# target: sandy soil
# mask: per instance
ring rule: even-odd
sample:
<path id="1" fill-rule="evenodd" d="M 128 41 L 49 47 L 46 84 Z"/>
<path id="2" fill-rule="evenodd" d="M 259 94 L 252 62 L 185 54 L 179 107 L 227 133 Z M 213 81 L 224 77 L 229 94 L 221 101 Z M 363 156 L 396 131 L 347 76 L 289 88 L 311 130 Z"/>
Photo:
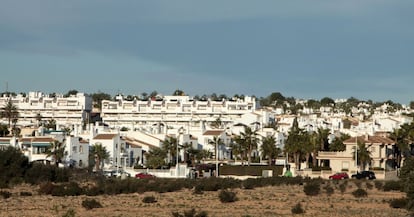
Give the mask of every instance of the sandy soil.
<path id="1" fill-rule="evenodd" d="M 147 192 L 143 194 L 124 194 L 112 196 L 105 195 L 93 197 L 84 196 L 68 197 L 56 197 L 39 195 L 29 186 L 21 186 L 11 189 L 2 189 L 13 193 L 9 199 L 1 199 L 0 217 L 33 217 L 82 216 L 88 217 L 97 216 L 101 217 L 158 216 L 172 216 L 172 212 L 182 213 L 193 208 L 199 211 L 206 211 L 210 217 L 219 216 L 242 216 L 246 217 L 277 216 L 295 216 L 330 217 L 334 216 L 343 217 L 348 216 L 397 217 L 409 215 L 406 210 L 390 208 L 388 201 L 394 198 L 401 198 L 406 194 L 399 192 L 383 192 L 375 189 L 367 190 L 369 196 L 365 198 L 356 198 L 350 193 L 357 188 L 349 183 L 346 192 L 342 195 L 339 189 L 335 189 L 334 195 L 328 196 L 323 189 L 320 195 L 311 197 L 304 194 L 302 186 L 266 187 L 250 190 L 236 189 L 238 201 L 231 203 L 221 203 L 218 197 L 218 192 L 205 192 L 199 196 L 188 190 L 170 193 L 161 193 Z M 100 202 L 103 207 L 90 210 L 86 210 L 82 205 L 82 201 L 87 198 L 93 198 Z M 304 214 L 295 215 L 291 213 L 292 206 L 300 202 L 305 211 Z M 142 199 L 146 196 L 153 196 L 157 199 L 157 203 L 143 203 Z M 33 196 L 20 196 L 20 192 L 33 192 Z"/>

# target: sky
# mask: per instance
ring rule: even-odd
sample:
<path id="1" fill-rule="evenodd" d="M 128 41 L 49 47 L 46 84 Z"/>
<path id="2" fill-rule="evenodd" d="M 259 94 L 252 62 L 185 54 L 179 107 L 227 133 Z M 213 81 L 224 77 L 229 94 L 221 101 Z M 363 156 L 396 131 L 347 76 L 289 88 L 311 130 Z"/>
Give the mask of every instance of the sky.
<path id="1" fill-rule="evenodd" d="M 389 100 L 405 104 L 414 101 L 414 12 L 414 1 L 400 0 L 291 0 L 287 1 L 269 0 L 210 0 L 206 1 L 192 0 L 36 0 L 0 0 L 0 90 L 17 92 L 41 91 L 47 93 L 64 93 L 73 89 L 87 93 L 105 92 L 112 95 L 119 93 L 135 95 L 156 91 L 164 95 L 170 95 L 178 88 L 190 96 L 216 93 L 231 96 L 235 94 L 253 95 L 264 98 L 274 92 L 280 92 L 285 96 L 303 99 L 340 98 L 354 97 L 363 100 L 384 101 Z"/>

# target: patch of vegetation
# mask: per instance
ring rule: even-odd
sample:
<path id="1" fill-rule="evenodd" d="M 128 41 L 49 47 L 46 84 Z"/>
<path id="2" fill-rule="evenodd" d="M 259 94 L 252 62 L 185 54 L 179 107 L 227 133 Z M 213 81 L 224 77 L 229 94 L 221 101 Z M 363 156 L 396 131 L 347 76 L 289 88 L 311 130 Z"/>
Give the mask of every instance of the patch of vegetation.
<path id="1" fill-rule="evenodd" d="M 368 196 L 367 190 L 366 192 L 364 189 L 358 188 L 358 189 L 352 192 L 352 195 L 357 198 L 366 197 Z"/>
<path id="2" fill-rule="evenodd" d="M 96 208 L 102 208 L 102 206 L 99 201 L 98 201 L 94 199 L 86 199 L 82 201 L 82 205 L 85 209 L 90 210 Z"/>
<path id="3" fill-rule="evenodd" d="M 5 199 L 10 198 L 12 194 L 10 192 L 6 191 L 0 191 L 0 196 L 1 196 Z"/>
<path id="4" fill-rule="evenodd" d="M 374 181 L 375 188 L 379 190 L 383 190 L 383 184 L 384 186 L 383 181 L 375 180 L 377 181 Z"/>
<path id="5" fill-rule="evenodd" d="M 196 185 L 194 188 L 194 189 L 193 193 L 196 194 L 200 195 L 204 193 L 204 192 L 201 186 L 200 185 Z"/>
<path id="6" fill-rule="evenodd" d="M 145 196 L 142 201 L 144 203 L 156 203 L 157 201 L 155 197 L 153 196 Z"/>
<path id="7" fill-rule="evenodd" d="M 30 192 L 22 191 L 24 192 L 20 192 L 20 196 L 32 196 L 32 193 Z"/>
<path id="8" fill-rule="evenodd" d="M 341 194 L 344 194 L 346 191 L 347 186 L 346 183 L 341 183 L 339 186 L 339 187 Z"/>
<path id="9" fill-rule="evenodd" d="M 301 214 L 305 213 L 305 211 L 302 207 L 301 203 L 297 203 L 291 210 L 292 214 Z"/>
<path id="10" fill-rule="evenodd" d="M 193 207 L 192 209 L 184 211 L 183 215 L 178 212 L 172 212 L 172 216 L 175 217 L 207 217 L 208 215 L 209 214 L 205 211 L 199 211 L 197 212 Z"/>
<path id="11" fill-rule="evenodd" d="M 219 198 L 222 203 L 229 203 L 234 202 L 238 200 L 235 192 L 224 189 L 219 192 Z"/>
<path id="12" fill-rule="evenodd" d="M 408 201 L 407 198 L 404 197 L 402 198 L 393 199 L 389 202 L 390 206 L 390 207 L 395 208 L 406 208 L 407 206 Z"/>
<path id="13" fill-rule="evenodd" d="M 304 191 L 307 196 L 315 196 L 319 194 L 320 192 L 320 182 L 316 181 L 310 181 L 312 182 L 308 182 L 304 187 Z"/>
<path id="14" fill-rule="evenodd" d="M 401 181 L 397 181 L 391 180 L 392 181 L 387 181 L 383 186 L 383 191 L 404 191 L 404 186 L 402 182 Z"/>
<path id="15" fill-rule="evenodd" d="M 328 196 L 331 196 L 334 192 L 334 188 L 329 185 L 328 185 L 324 187 L 325 191 Z"/>
<path id="16" fill-rule="evenodd" d="M 76 213 L 74 209 L 69 209 L 61 216 L 64 217 L 75 217 L 76 215 Z"/>

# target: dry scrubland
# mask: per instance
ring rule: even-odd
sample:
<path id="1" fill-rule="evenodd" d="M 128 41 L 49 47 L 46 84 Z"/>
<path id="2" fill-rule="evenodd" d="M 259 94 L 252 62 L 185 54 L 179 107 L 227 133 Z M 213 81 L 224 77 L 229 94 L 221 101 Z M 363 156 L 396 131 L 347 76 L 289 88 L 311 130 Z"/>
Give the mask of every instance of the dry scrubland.
<path id="1" fill-rule="evenodd" d="M 3 189 L 12 193 L 11 198 L 1 199 L 0 216 L 33 217 L 79 216 L 86 217 L 98 217 L 158 216 L 172 216 L 172 212 L 182 213 L 193 208 L 199 211 L 206 211 L 209 217 L 220 216 L 250 216 L 254 217 L 269 216 L 310 216 L 314 217 L 351 216 L 359 217 L 364 216 L 380 217 L 407 216 L 407 210 L 390 208 L 388 200 L 405 196 L 403 192 L 386 192 L 380 191 L 375 188 L 368 189 L 363 182 L 361 187 L 368 191 L 368 197 L 362 198 L 355 198 L 351 193 L 358 188 L 354 182 L 346 182 L 346 192 L 341 194 L 338 183 L 327 181 L 324 185 L 328 184 L 334 188 L 334 193 L 328 197 L 322 185 L 321 192 L 318 196 L 306 196 L 301 185 L 264 187 L 251 190 L 241 189 L 234 189 L 237 195 L 238 201 L 231 203 L 222 203 L 218 198 L 219 192 L 210 192 L 206 191 L 201 194 L 195 194 L 189 189 L 168 193 L 160 193 L 148 192 L 141 194 L 136 193 L 130 194 L 90 196 L 76 196 L 56 197 L 48 195 L 39 195 L 35 189 L 26 185 L 16 187 L 12 189 Z M 103 207 L 87 210 L 82 205 L 82 201 L 92 198 L 100 202 Z M 297 203 L 301 204 L 306 213 L 293 215 L 291 210 Z M 154 196 L 158 202 L 152 203 L 144 203 L 143 198 L 147 196 Z M 20 192 L 32 192 L 33 196 L 21 196 Z"/>

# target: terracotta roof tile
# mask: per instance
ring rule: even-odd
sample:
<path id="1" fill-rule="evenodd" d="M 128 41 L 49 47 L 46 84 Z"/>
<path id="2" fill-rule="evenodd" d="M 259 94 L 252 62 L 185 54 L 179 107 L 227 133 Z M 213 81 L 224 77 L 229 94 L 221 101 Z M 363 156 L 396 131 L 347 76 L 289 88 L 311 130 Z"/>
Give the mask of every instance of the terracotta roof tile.
<path id="1" fill-rule="evenodd" d="M 386 137 L 376 136 L 358 136 L 357 140 L 360 142 L 363 142 L 367 144 L 394 144 L 394 141 L 391 139 Z M 344 141 L 345 144 L 355 144 L 356 137 L 352 137 Z"/>
<path id="2" fill-rule="evenodd" d="M 95 136 L 94 139 L 97 140 L 111 140 L 118 134 L 99 134 Z"/>
<path id="3" fill-rule="evenodd" d="M 224 131 L 225 130 L 208 130 L 204 132 L 203 135 L 206 136 L 217 136 L 221 135 Z"/>
<path id="4" fill-rule="evenodd" d="M 53 142 L 54 140 L 54 138 L 50 137 L 35 137 L 32 139 L 32 143 L 41 142 Z"/>

